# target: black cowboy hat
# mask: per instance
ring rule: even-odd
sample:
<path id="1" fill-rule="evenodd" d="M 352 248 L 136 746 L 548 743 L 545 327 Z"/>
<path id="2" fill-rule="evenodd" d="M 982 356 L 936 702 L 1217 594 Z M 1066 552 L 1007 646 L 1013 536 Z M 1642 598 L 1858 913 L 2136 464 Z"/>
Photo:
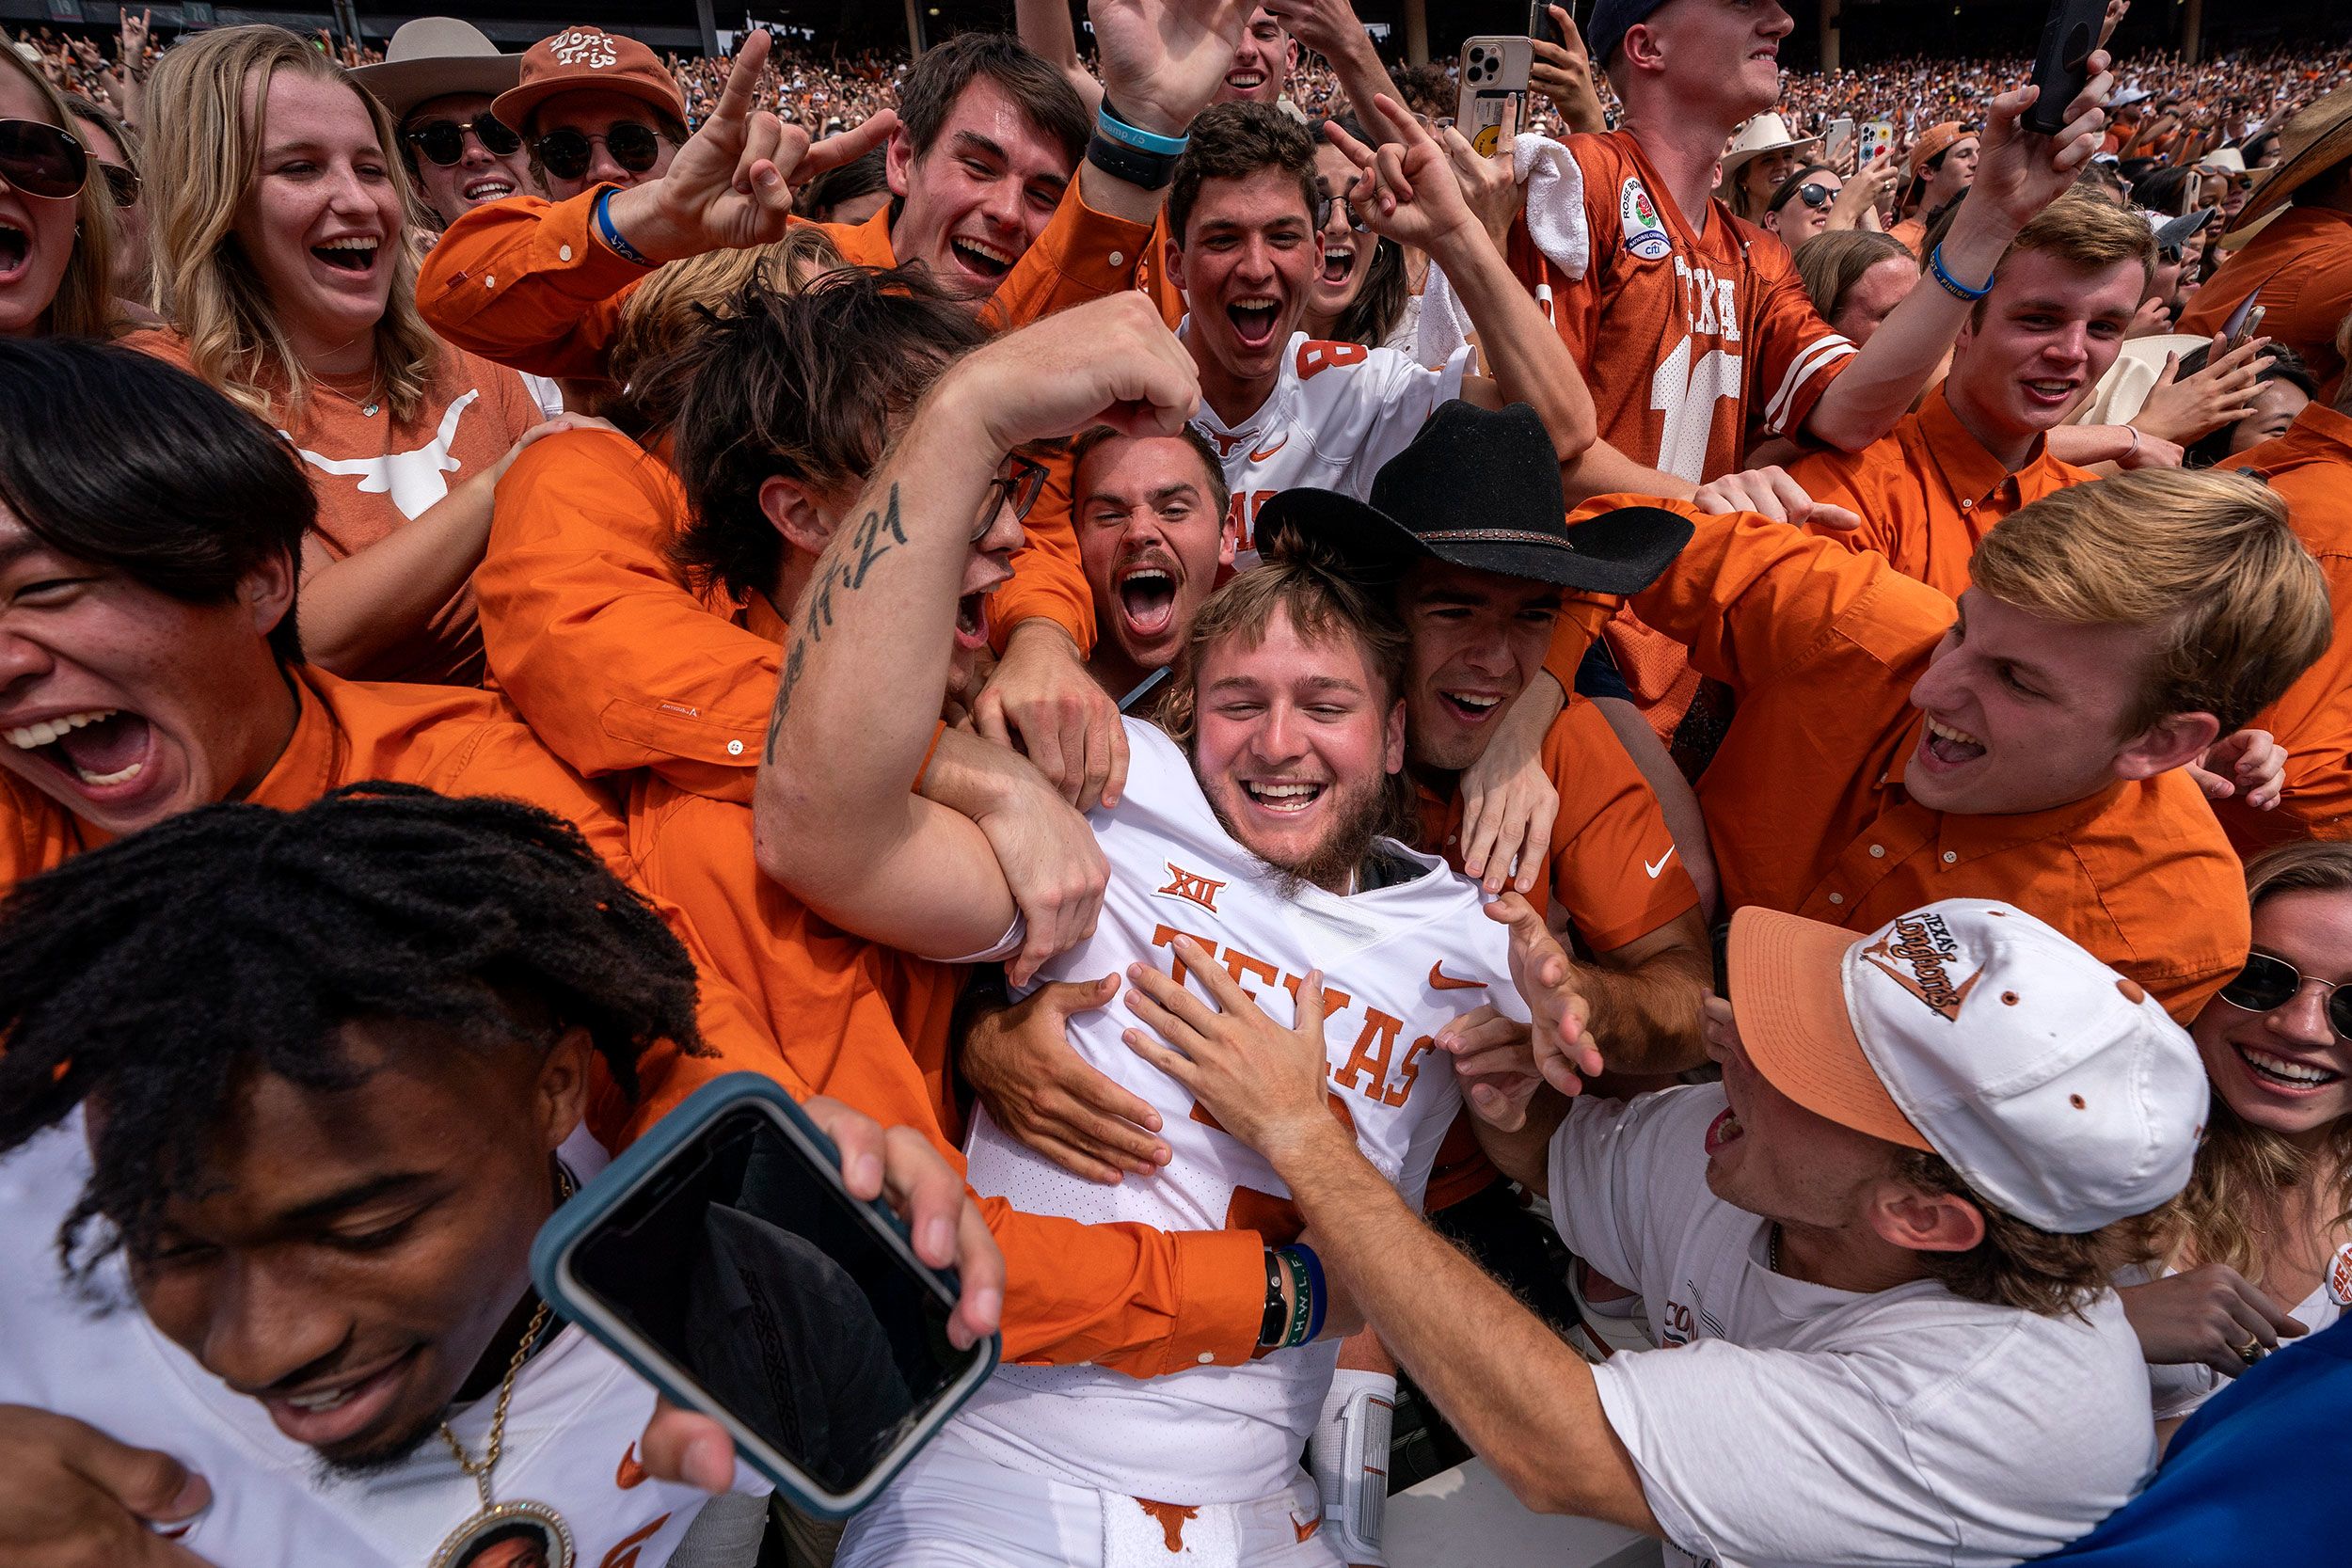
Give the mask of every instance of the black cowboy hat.
<path id="1" fill-rule="evenodd" d="M 1331 490 L 1297 486 L 1267 500 L 1256 516 L 1253 542 L 1262 554 L 1286 531 L 1318 543 L 1351 568 L 1399 575 L 1416 560 L 1432 558 L 1468 568 L 1596 593 L 1630 595 L 1653 583 L 1693 535 L 1690 520 L 1662 507 L 1623 507 L 1568 528 L 1554 444 L 1533 408 L 1519 403 L 1491 413 L 1458 399 L 1441 405 L 1410 444 L 1378 469 L 1367 502 Z"/>

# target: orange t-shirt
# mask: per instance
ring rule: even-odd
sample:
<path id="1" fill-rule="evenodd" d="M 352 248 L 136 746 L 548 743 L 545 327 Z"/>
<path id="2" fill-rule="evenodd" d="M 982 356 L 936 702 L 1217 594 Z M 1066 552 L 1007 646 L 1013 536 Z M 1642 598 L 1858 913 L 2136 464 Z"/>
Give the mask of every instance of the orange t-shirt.
<path id="1" fill-rule="evenodd" d="M 2158 996 L 2184 1022 L 2242 965 L 2250 936 L 2240 865 L 2196 784 L 2178 768 L 2148 781 L 2115 783 L 2090 798 L 2032 814 L 1949 816 L 1911 801 L 1902 786 L 1904 768 L 1925 724 L 1908 694 L 1956 616 L 1951 598 L 1896 571 L 1876 553 L 1854 554 L 1754 514 L 1702 516 L 1686 502 L 1665 502 L 1694 520 L 1695 537 L 1660 581 L 1629 601 L 1644 622 L 1689 646 L 1693 667 L 1735 689 L 1740 707 L 1698 790 L 1728 908 L 1756 904 L 1866 932 L 1930 901 L 1957 896 L 2005 899 L 2042 918 Z M 1622 496 L 1594 499 L 1586 514 L 1637 501 Z"/>
<path id="2" fill-rule="evenodd" d="M 755 856 L 753 813 L 747 806 L 686 792 L 649 773 L 632 786 L 628 816 L 632 838 L 653 893 L 682 907 L 715 956 L 718 972 L 741 986 L 784 1047 L 795 1077 L 885 1124 L 920 1130 L 961 1169 L 961 1117 L 953 1101 L 950 1018 L 965 971 L 866 942 L 827 923 L 759 871 Z M 1002 1322 L 1007 1360 L 1032 1363 L 1097 1363 L 1141 1378 L 1211 1362 L 1238 1364 L 1254 1349 L 1264 1301 L 1263 1241 L 1248 1230 L 1164 1231 L 1134 1224 L 1093 1224 L 1020 1212 L 1001 1197 L 977 1197 L 981 1212 L 1006 1258 L 1009 1277 Z"/>
<path id="3" fill-rule="evenodd" d="M 2319 404 L 2333 404 L 2345 366 L 2335 347 L 2336 333 L 2346 314 L 2352 312 L 2352 214 L 2317 207 L 2292 207 L 2279 214 L 2221 264 L 2191 298 L 2175 330 L 2208 337 L 2222 329 L 2243 302 L 2255 295 L 2265 313 L 2260 331 L 2300 355 L 2320 387 Z"/>
<path id="4" fill-rule="evenodd" d="M 287 674 L 297 706 L 294 730 L 283 753 L 245 800 L 281 810 L 298 809 L 346 784 L 379 779 L 419 785 L 455 797 L 500 796 L 536 805 L 573 823 L 606 864 L 633 886 L 645 886 L 622 816 L 546 750 L 495 693 L 446 688 L 345 682 L 314 668 L 297 667 Z M 649 1050 L 638 1064 L 639 1095 L 631 1101 L 598 1069 L 588 1121 L 598 1139 L 616 1151 L 702 1085 L 732 1069 L 760 1070 L 803 1098 L 810 1092 L 789 1070 L 749 1002 L 720 978 L 699 939 L 677 909 L 656 903 L 693 956 L 702 976 L 697 1015 L 709 1053 L 691 1056 L 665 1041 Z M 59 802 L 8 773 L 0 776 L 0 885 L 14 884 L 108 838 L 81 823 Z"/>
<path id="5" fill-rule="evenodd" d="M 443 348 L 418 416 L 400 421 L 369 398 L 368 386 L 317 378 L 298 410 L 274 396 L 269 417 L 298 452 L 319 505 L 317 531 L 305 546 L 305 573 L 364 551 L 445 498 L 451 489 L 499 461 L 522 435 L 542 420 L 542 414 L 516 372 L 457 349 Z M 463 586 L 419 634 L 395 645 L 361 674 L 373 680 L 479 685 L 483 669 L 482 643 L 472 594 Z M 168 329 L 150 329 L 128 339 L 132 346 L 190 369 L 185 339 Z"/>
<path id="6" fill-rule="evenodd" d="M 2327 582 L 2336 629 L 2328 649 L 2277 702 L 2251 720 L 2251 727 L 2269 730 L 2287 751 L 2286 779 L 2280 804 L 2273 812 L 2252 812 L 2233 800 L 2216 802 L 2217 813 L 2233 842 L 2247 856 L 2290 838 L 2352 836 L 2352 418 L 2315 402 L 2304 408 L 2285 435 L 2230 458 L 2225 467 L 2256 472 L 2288 505 L 2293 529 L 2318 562 Z"/>
<path id="7" fill-rule="evenodd" d="M 1814 500 L 1845 507 L 1863 517 L 1859 530 L 1808 529 L 1852 551 L 1876 550 L 1902 573 L 1956 599 L 1970 584 L 1969 562 L 1979 540 L 2007 515 L 2058 489 L 2097 477 L 2051 456 L 2039 437 L 2026 463 L 2012 474 L 1958 420 L 1939 385 L 1919 411 L 1904 416 L 1889 435 L 1857 451 L 1822 451 L 1800 458 L 1788 470 Z"/>
<path id="8" fill-rule="evenodd" d="M 1569 920 L 1587 950 L 1603 955 L 1649 934 L 1698 906 L 1697 892 L 1677 854 L 1658 801 L 1606 720 L 1591 703 L 1572 694 L 1545 736 L 1540 757 L 1560 797 L 1547 858 L 1548 897 Z M 1433 1213 L 1481 1191 L 1497 1174 L 1480 1150 L 1465 1107 L 1440 1147 L 1423 1204 Z M 1466 806 L 1458 786 L 1442 799 L 1424 784 L 1417 788 L 1420 842 L 1460 871 L 1462 850 L 1457 837 Z"/>

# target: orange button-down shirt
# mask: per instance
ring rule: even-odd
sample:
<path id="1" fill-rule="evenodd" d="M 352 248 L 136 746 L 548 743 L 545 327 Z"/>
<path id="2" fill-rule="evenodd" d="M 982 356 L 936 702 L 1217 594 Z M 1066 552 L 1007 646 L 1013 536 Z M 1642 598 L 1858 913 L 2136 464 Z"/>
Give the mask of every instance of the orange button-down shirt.
<path id="1" fill-rule="evenodd" d="M 2352 418 L 2315 402 L 2306 407 L 2284 435 L 2229 459 L 2226 467 L 2253 469 L 2288 505 L 2293 529 L 2318 562 L 2328 588 L 2335 626 L 2329 646 L 2278 702 L 2256 716 L 2250 726 L 2271 731 L 2287 752 L 2286 779 L 2280 804 L 2274 812 L 2253 812 L 2230 800 L 2215 806 L 2233 843 L 2248 854 L 2295 836 L 2352 836 Z"/>
<path id="2" fill-rule="evenodd" d="M 2036 813 L 1992 816 L 1944 815 L 1909 800 L 1902 771 L 1924 725 L 1908 694 L 1956 616 L 1953 600 L 1867 553 L 1858 555 L 1753 514 L 1703 516 L 1685 502 L 1663 503 L 1694 518 L 1695 538 L 1661 579 L 1630 602 L 1644 622 L 1689 646 L 1693 666 L 1735 689 L 1739 710 L 1698 790 L 1728 908 L 1756 904 L 1867 932 L 1905 911 L 1951 896 L 2005 899 L 2037 915 L 2155 994 L 2184 1022 L 2243 963 L 2250 927 L 2239 863 L 2197 785 L 2180 769 L 2142 782 L 2118 782 L 2084 800 Z M 1629 504 L 1662 504 L 1625 496 L 1594 499 L 1580 516 Z"/>
<path id="3" fill-rule="evenodd" d="M 646 880 L 630 845 L 628 828 L 617 812 L 546 750 L 496 694 L 453 688 L 353 683 L 304 666 L 289 673 L 298 714 L 287 747 L 246 800 L 280 810 L 296 810 L 346 784 L 379 779 L 414 784 L 456 797 L 489 795 L 523 800 L 571 821 L 609 868 L 642 890 Z M 640 1096 L 631 1101 L 598 1069 L 589 1109 L 590 1128 L 607 1147 L 618 1149 L 705 1082 L 736 1069 L 764 1072 L 804 1099 L 810 1090 L 789 1071 L 750 1003 L 715 974 L 709 955 L 683 915 L 656 897 L 657 908 L 687 944 L 702 975 L 697 1017 L 710 1054 L 691 1057 L 663 1041 L 639 1062 Z M 103 832 L 82 824 L 56 800 L 8 773 L 0 776 L 0 881 L 10 884 L 107 840 Z"/>
<path id="4" fill-rule="evenodd" d="M 2177 325 L 2178 332 L 2209 337 L 2221 329 L 2241 304 L 2256 293 L 2265 313 L 2260 331 L 2301 356 L 2321 388 L 2318 403 L 2332 404 L 2345 367 L 2334 345 L 2338 328 L 2352 306 L 2352 214 L 2318 207 L 2292 207 L 2278 215 L 2217 268 L 2191 298 Z"/>
<path id="5" fill-rule="evenodd" d="M 1977 545 L 2001 517 L 2055 491 L 2097 476 L 2051 456 L 2039 436 L 2026 464 L 2012 473 L 1961 423 L 1939 384 L 1919 410 L 1903 417 L 1889 435 L 1854 452 L 1828 451 L 1810 453 L 1788 466 L 1788 471 L 1815 501 L 1845 507 L 1863 518 L 1859 530 L 1811 529 L 1851 551 L 1877 550 L 1903 574 L 1956 598 L 1970 585 L 1969 563 Z"/>
<path id="6" fill-rule="evenodd" d="M 654 894 L 684 909 L 723 975 L 750 1000 L 785 1053 L 794 1077 L 887 1125 L 920 1130 L 961 1169 L 962 1114 L 956 1102 L 951 1059 L 951 1016 L 966 971 L 858 938 L 824 921 L 757 868 L 750 807 L 701 796 L 645 772 L 632 783 L 628 812 L 631 845 Z M 1095 1362 L 1142 1378 L 1210 1362 L 1233 1365 L 1251 1355 L 1265 1302 L 1263 1241 L 1250 1230 L 1166 1231 L 1134 1224 L 1096 1224 L 1021 1212 L 1000 1197 L 977 1197 L 980 1209 L 1007 1259 L 1009 1284 L 1002 1324 L 1008 1359 L 1035 1363 Z M 739 616 L 748 633 L 776 645 L 787 630 L 764 600 L 755 599 Z"/>

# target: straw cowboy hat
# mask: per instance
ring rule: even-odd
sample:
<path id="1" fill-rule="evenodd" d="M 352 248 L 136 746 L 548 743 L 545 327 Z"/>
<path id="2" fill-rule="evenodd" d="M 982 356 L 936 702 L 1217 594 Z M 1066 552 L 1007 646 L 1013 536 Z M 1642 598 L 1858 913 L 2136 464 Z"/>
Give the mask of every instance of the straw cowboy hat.
<path id="1" fill-rule="evenodd" d="M 449 94 L 478 93 L 494 97 L 516 86 L 522 63 L 520 55 L 503 55 L 473 24 L 452 17 L 427 16 L 407 21 L 393 33 L 383 62 L 352 70 L 351 75 L 379 100 L 398 121 L 420 103 Z"/>
<path id="2" fill-rule="evenodd" d="M 1820 136 L 1797 138 L 1783 117 L 1777 111 L 1766 111 L 1752 118 L 1741 125 L 1734 136 L 1722 161 L 1724 182 L 1727 187 L 1745 164 L 1763 154 L 1788 149 L 1807 147 L 1818 144 Z"/>
<path id="3" fill-rule="evenodd" d="M 2262 177 L 2239 213 L 2231 221 L 2224 233 L 2235 233 L 2274 211 L 2303 185 L 2333 170 L 2352 157 L 2352 87 L 2339 88 L 2305 107 L 2279 128 L 2283 159 Z"/>

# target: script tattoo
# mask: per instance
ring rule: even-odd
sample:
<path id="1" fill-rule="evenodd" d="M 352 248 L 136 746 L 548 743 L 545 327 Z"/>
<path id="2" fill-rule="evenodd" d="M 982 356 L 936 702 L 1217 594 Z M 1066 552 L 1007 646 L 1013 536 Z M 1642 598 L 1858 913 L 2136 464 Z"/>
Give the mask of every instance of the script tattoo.
<path id="1" fill-rule="evenodd" d="M 834 592 L 837 585 L 845 594 L 860 591 L 875 563 L 891 550 L 908 543 L 900 519 L 898 487 L 894 482 L 881 511 L 868 511 L 856 526 L 830 545 L 808 592 L 782 673 L 763 750 L 763 761 L 772 764 L 776 757 L 781 730 L 794 691 L 805 669 L 807 652 L 834 623 Z"/>

